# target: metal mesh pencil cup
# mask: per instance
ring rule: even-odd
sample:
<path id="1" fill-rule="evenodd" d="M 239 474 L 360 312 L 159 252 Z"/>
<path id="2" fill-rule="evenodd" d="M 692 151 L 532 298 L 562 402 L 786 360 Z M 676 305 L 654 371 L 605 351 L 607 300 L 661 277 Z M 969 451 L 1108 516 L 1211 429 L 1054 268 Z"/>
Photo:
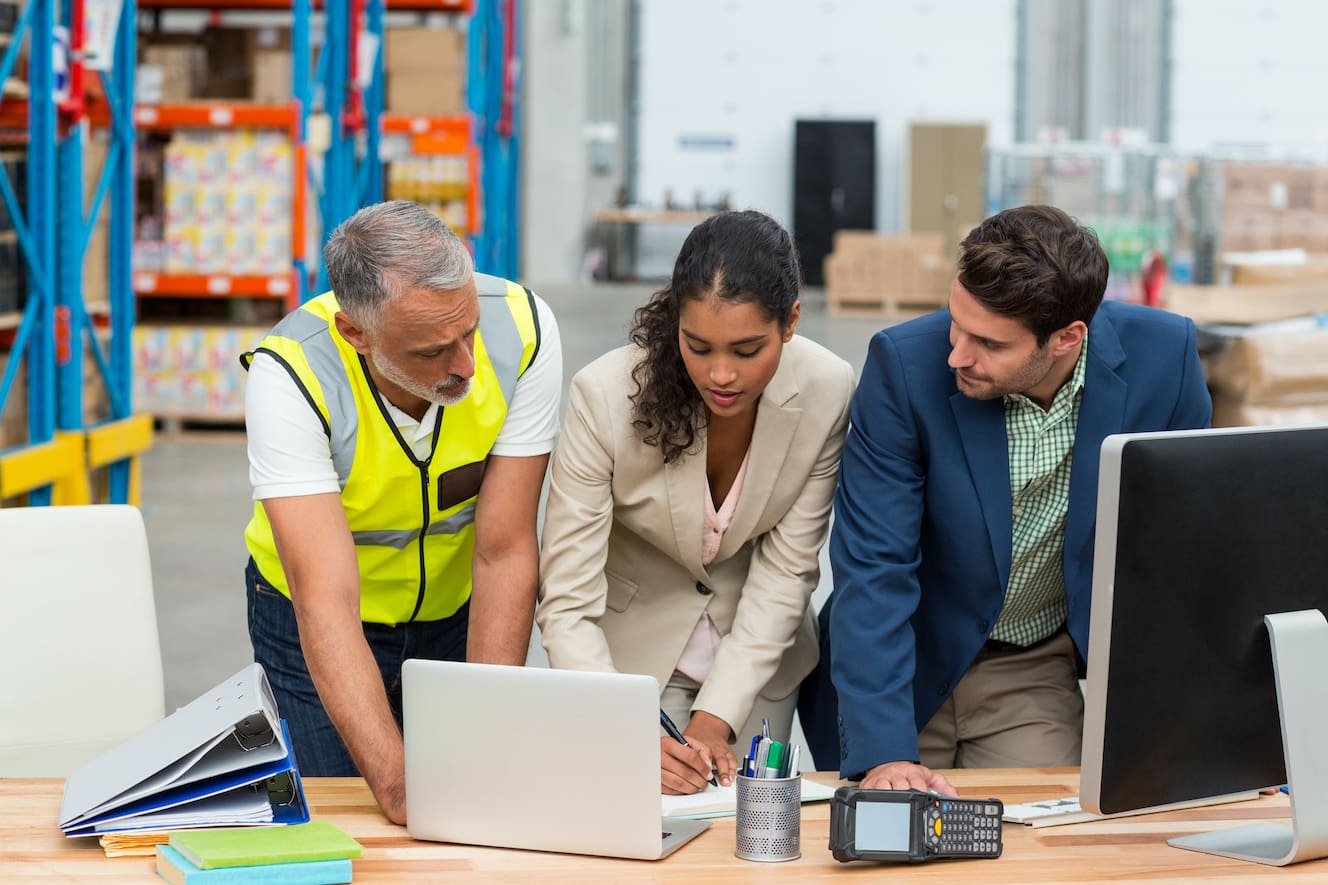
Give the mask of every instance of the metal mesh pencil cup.
<path id="1" fill-rule="evenodd" d="M 738 775 L 736 779 L 736 857 L 750 861 L 773 862 L 792 860 L 800 858 L 801 775 L 782 778 L 754 778 Z"/>

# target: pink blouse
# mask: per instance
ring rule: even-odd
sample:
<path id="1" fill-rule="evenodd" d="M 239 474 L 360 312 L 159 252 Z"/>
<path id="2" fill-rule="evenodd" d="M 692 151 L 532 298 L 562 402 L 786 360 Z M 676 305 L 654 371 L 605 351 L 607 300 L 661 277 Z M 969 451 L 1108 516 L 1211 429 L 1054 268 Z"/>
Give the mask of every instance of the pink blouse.
<path id="1" fill-rule="evenodd" d="M 703 533 L 701 541 L 702 564 L 707 565 L 713 560 L 721 544 L 724 534 L 731 522 L 743 486 L 749 454 L 744 457 L 732 485 L 721 506 L 716 510 L 708 481 L 705 485 L 705 498 L 703 514 Z M 676 670 L 699 683 L 703 683 L 712 665 L 722 637 L 708 614 L 702 614 L 687 642 L 676 665 Z"/>

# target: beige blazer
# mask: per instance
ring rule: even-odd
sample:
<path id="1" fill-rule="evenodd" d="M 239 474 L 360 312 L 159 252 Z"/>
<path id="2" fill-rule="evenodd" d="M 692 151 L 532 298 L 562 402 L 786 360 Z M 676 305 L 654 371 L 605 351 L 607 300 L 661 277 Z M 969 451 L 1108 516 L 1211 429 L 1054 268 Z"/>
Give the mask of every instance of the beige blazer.
<path id="1" fill-rule="evenodd" d="M 693 705 L 727 721 L 736 733 L 748 717 L 758 693 L 774 700 L 788 696 L 817 662 L 816 625 L 808 602 L 819 580 L 818 551 L 825 541 L 854 383 L 852 367 L 820 345 L 796 335 L 784 348 L 779 367 L 760 399 L 745 480 L 732 521 L 710 566 L 700 563 L 706 476 L 705 436 L 698 449 L 665 466 L 661 449 L 642 442 L 631 424 L 631 370 L 643 351 L 631 346 L 612 351 L 581 370 L 573 379 L 563 431 L 554 457 L 542 539 L 538 623 L 553 667 L 649 674 L 665 686 L 699 617 L 707 611 L 723 637 L 712 668 Z"/>

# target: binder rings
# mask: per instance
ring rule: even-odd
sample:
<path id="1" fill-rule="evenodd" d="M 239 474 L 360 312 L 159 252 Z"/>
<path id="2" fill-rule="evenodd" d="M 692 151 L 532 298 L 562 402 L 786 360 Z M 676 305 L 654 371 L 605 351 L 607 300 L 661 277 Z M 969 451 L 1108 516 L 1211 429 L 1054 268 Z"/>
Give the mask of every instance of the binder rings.
<path id="1" fill-rule="evenodd" d="M 74 772 L 66 782 L 59 823 L 66 836 L 87 836 L 142 829 L 175 829 L 201 826 L 302 823 L 310 820 L 292 747 L 263 668 L 255 662 L 161 721 Z"/>

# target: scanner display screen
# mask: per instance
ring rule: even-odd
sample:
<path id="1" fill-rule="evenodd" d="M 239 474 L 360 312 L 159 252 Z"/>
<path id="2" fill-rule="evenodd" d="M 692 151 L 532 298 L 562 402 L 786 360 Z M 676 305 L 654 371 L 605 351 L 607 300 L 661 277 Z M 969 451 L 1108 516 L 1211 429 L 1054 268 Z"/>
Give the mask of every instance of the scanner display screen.
<path id="1" fill-rule="evenodd" d="M 858 802 L 855 813 L 854 844 L 857 850 L 907 852 L 910 847 L 910 834 L 911 806 L 906 803 Z"/>

